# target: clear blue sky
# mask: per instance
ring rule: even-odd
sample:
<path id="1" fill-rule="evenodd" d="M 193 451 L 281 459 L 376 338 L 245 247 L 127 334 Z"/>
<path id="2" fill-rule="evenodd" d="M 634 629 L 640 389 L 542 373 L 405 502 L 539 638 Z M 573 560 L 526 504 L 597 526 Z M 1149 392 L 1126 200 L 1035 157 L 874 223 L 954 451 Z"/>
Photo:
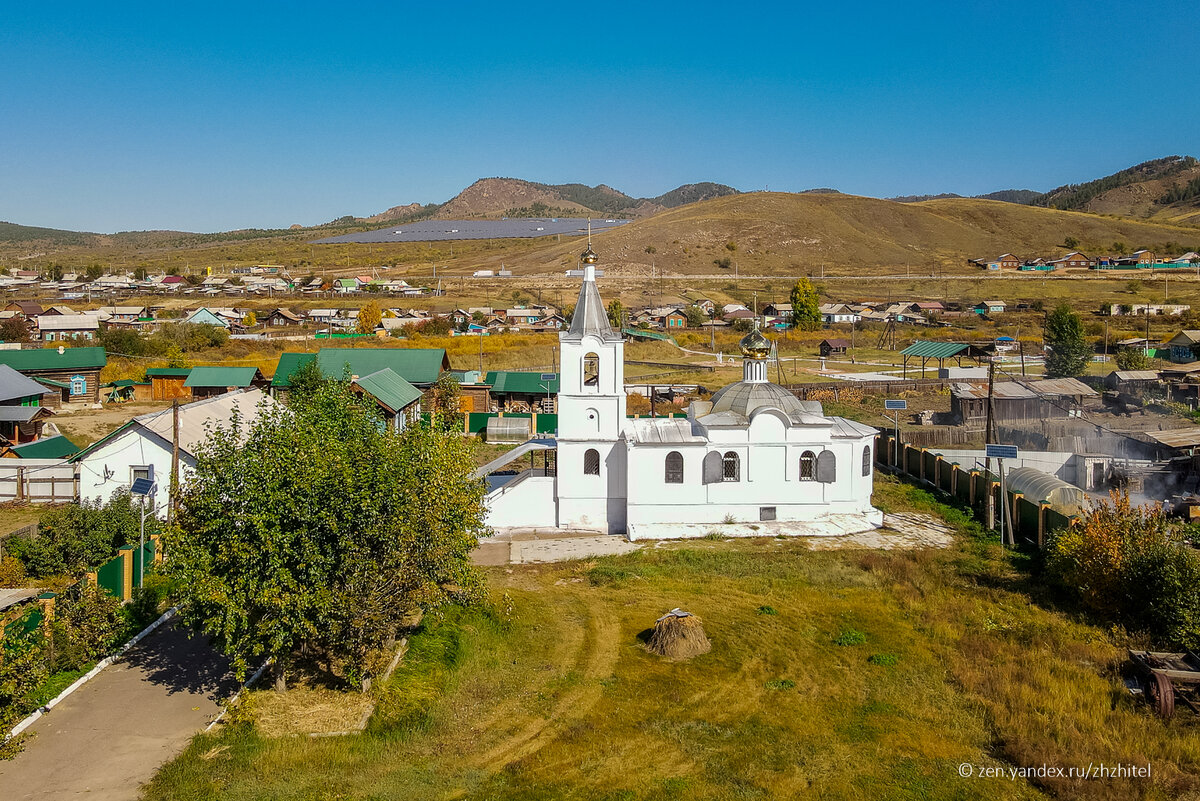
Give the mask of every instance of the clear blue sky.
<path id="1" fill-rule="evenodd" d="M 203 231 L 320 223 L 344 214 L 367 215 L 404 202 L 443 202 L 479 177 L 510 176 L 545 182 L 607 183 L 634 196 L 655 196 L 682 183 L 713 180 L 744 189 L 798 190 L 825 186 L 873 196 L 951 191 L 969 195 L 1005 188 L 1044 188 L 1101 176 L 1146 159 L 1175 153 L 1200 155 L 1200 103 L 1196 102 L 1200 5 L 1194 0 L 1119 3 L 1058 0 L 958 3 L 616 3 L 356 4 L 243 4 L 7 3 L 0 24 L 0 219 L 26 224 L 99 231 L 163 228 Z"/>

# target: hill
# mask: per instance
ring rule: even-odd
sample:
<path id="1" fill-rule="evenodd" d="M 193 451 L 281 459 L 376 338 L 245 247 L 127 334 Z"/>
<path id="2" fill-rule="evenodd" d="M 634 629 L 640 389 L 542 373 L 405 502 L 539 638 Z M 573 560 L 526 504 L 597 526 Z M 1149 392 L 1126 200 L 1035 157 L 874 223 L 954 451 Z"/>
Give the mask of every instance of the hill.
<path id="1" fill-rule="evenodd" d="M 1066 210 L 1075 210 L 1176 223 L 1200 225 L 1200 162 L 1190 156 L 1170 156 L 1145 162 L 1093 181 L 1061 186 L 1032 200 L 1033 205 Z"/>
<path id="2" fill-rule="evenodd" d="M 596 236 L 596 247 L 606 265 L 618 274 L 657 270 L 683 275 L 782 274 L 816 273 L 865 274 L 911 270 L 970 272 L 966 259 L 1010 251 L 1022 256 L 1066 254 L 1065 239 L 1072 236 L 1084 251 L 1107 252 L 1117 239 L 1136 247 L 1180 249 L 1200 243 L 1200 232 L 1193 229 L 987 200 L 961 198 L 902 203 L 844 194 L 792 194 L 763 192 L 722 197 L 671 209 Z M 574 263 L 578 242 L 536 243 L 518 260 L 532 271 L 557 270 Z M 503 256 L 511 266 L 515 260 L 511 251 Z M 730 259 L 729 268 L 715 264 Z"/>
<path id="3" fill-rule="evenodd" d="M 554 216 L 590 214 L 598 216 L 646 217 L 664 210 L 700 201 L 738 193 L 732 187 L 709 182 L 686 184 L 653 198 L 635 198 L 604 184 L 593 187 L 578 183 L 551 185 L 510 178 L 485 178 L 477 181 L 440 207 L 436 213 L 437 217 L 446 219 L 505 216 Z"/>

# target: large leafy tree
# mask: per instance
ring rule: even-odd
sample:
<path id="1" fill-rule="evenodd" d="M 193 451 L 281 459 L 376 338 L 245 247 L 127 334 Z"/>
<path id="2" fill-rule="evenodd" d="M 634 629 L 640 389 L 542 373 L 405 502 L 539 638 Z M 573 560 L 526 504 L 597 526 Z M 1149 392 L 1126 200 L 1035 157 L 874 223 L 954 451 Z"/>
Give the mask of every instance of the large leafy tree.
<path id="1" fill-rule="evenodd" d="M 1081 318 L 1066 303 L 1058 305 L 1046 318 L 1045 342 L 1049 349 L 1045 358 L 1045 372 L 1048 377 L 1073 377 L 1083 374 L 1091 358 L 1091 349 L 1085 337 Z"/>
<path id="2" fill-rule="evenodd" d="M 792 327 L 803 330 L 815 330 L 821 326 L 822 320 L 818 291 L 807 277 L 801 277 L 793 287 L 790 294 L 790 302 L 792 306 Z"/>
<path id="3" fill-rule="evenodd" d="M 269 655 L 275 659 L 276 687 L 285 689 L 288 666 L 299 651 L 322 654 L 350 680 L 368 680 L 407 613 L 478 599 L 483 586 L 468 557 L 483 526 L 483 483 L 471 478 L 470 444 L 459 435 L 445 433 L 432 426 L 415 426 L 396 433 L 384 425 L 371 401 L 356 397 L 346 381 L 326 381 L 292 397 L 289 406 L 263 407 L 249 426 L 237 420 L 213 430 L 198 451 L 196 468 L 183 493 L 177 529 L 170 535 L 170 570 L 181 578 L 186 593 L 180 607 L 187 621 L 215 638 L 243 674 L 250 663 Z"/>
<path id="4" fill-rule="evenodd" d="M 371 301 L 366 303 L 360 308 L 356 326 L 357 333 L 364 334 L 370 334 L 380 325 L 382 317 L 382 313 L 380 305 L 376 301 Z"/>

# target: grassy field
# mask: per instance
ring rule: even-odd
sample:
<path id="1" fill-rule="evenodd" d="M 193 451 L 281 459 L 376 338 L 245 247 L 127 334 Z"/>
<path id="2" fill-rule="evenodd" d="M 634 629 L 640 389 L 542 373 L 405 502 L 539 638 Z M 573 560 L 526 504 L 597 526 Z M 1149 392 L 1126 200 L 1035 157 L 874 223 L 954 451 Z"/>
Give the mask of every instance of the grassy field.
<path id="1" fill-rule="evenodd" d="M 801 541 L 706 541 L 673 544 L 603 561 L 492 570 L 493 609 L 449 614 L 419 631 L 364 735 L 333 739 L 267 738 L 246 722 L 195 739 L 183 755 L 165 767 L 144 792 L 147 799 L 627 799 L 858 798 L 885 799 L 1172 798 L 1200 783 L 1200 729 L 1188 714 L 1166 725 L 1128 697 L 1115 672 L 1128 638 L 1058 610 L 1030 581 L 1024 564 L 967 524 L 955 546 L 942 552 L 809 551 Z M 699 614 L 714 645 L 712 652 L 685 663 L 669 663 L 644 651 L 640 639 L 658 615 L 677 605 Z M 1085 780 L 962 777 L 959 765 L 1000 768 L 1079 767 L 1101 762 L 1152 764 L 1151 779 Z M 890 510 L 939 508 L 922 492 L 881 478 L 876 502 Z"/>

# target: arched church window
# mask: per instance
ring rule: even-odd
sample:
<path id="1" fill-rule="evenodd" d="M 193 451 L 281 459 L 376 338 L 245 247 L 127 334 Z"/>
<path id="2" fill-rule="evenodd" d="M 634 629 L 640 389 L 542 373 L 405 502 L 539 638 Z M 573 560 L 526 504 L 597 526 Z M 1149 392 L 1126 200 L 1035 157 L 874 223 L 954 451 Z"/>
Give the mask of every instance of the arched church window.
<path id="1" fill-rule="evenodd" d="M 589 449 L 584 453 L 583 465 L 584 469 L 583 471 L 585 475 L 599 475 L 600 471 L 600 457 L 597 449 Z"/>
<path id="2" fill-rule="evenodd" d="M 862 458 L 862 476 L 870 476 L 872 471 L 871 448 L 869 445 L 864 447 Z"/>
<path id="3" fill-rule="evenodd" d="M 723 457 L 723 481 L 730 482 L 736 482 L 740 480 L 740 456 L 735 452 L 731 451 L 725 453 Z"/>
<path id="4" fill-rule="evenodd" d="M 836 457 L 832 450 L 824 450 L 818 456 L 816 462 L 816 476 L 818 481 L 822 483 L 834 483 L 836 476 Z"/>
<path id="5" fill-rule="evenodd" d="M 800 458 L 799 480 L 803 481 L 810 481 L 816 479 L 816 455 L 811 451 L 804 451 Z"/>
<path id="6" fill-rule="evenodd" d="M 672 451 L 666 455 L 665 462 L 665 483 L 670 484 L 680 484 L 684 483 L 684 460 L 680 452 Z"/>
<path id="7" fill-rule="evenodd" d="M 588 353 L 583 360 L 583 385 L 586 387 L 598 387 L 599 383 L 600 361 L 598 355 L 594 353 Z"/>
<path id="8" fill-rule="evenodd" d="M 723 481 L 723 462 L 721 453 L 716 451 L 708 452 L 703 461 L 703 483 L 708 484 L 719 483 Z"/>

